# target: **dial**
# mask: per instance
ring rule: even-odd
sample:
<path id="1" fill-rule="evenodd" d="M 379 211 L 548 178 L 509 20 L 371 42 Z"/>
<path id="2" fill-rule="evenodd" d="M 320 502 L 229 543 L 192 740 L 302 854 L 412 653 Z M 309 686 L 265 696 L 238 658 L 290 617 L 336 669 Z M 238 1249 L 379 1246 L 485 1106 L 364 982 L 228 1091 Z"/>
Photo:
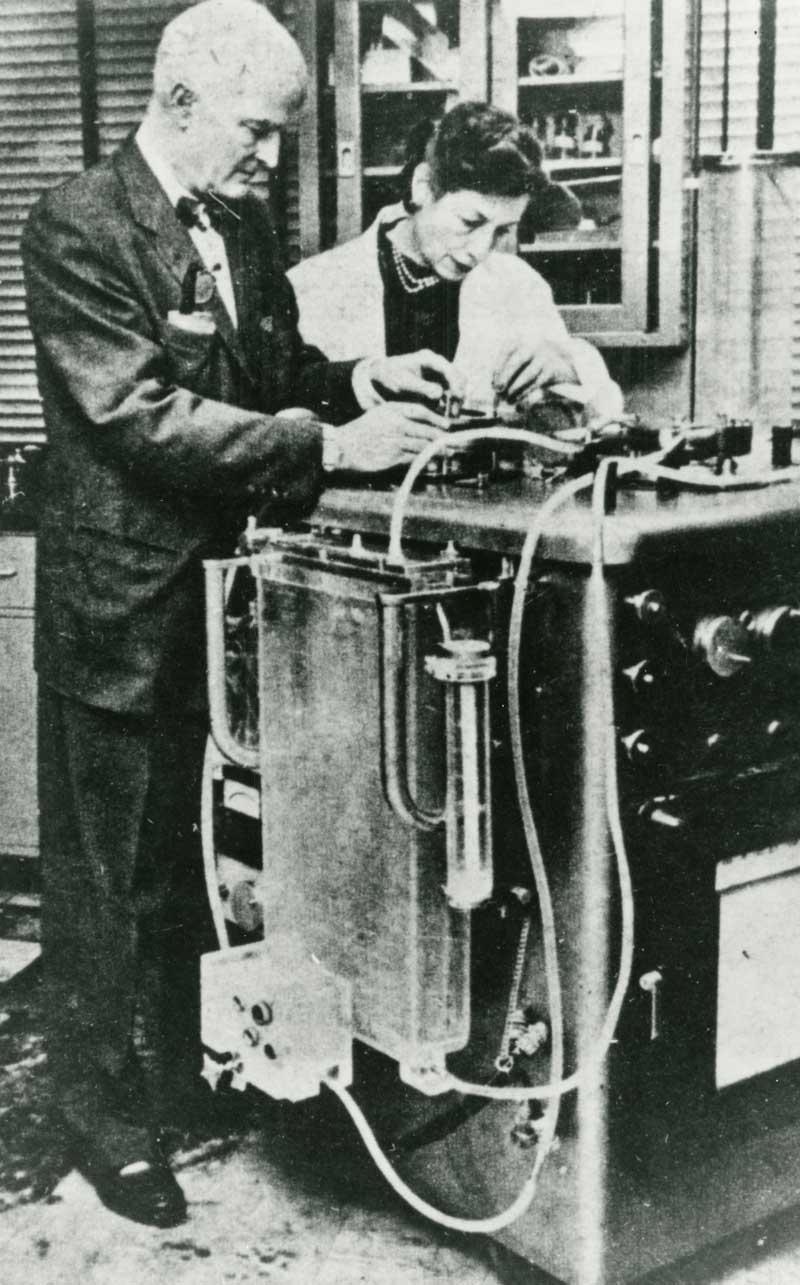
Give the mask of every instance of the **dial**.
<path id="1" fill-rule="evenodd" d="M 747 613 L 741 618 L 754 642 L 768 652 L 784 657 L 795 656 L 800 660 L 800 610 L 787 605 L 766 608 L 754 613 Z"/>
<path id="2" fill-rule="evenodd" d="M 719 678 L 730 678 L 751 664 L 751 645 L 746 625 L 730 616 L 703 617 L 696 625 L 693 642 L 693 649 Z"/>

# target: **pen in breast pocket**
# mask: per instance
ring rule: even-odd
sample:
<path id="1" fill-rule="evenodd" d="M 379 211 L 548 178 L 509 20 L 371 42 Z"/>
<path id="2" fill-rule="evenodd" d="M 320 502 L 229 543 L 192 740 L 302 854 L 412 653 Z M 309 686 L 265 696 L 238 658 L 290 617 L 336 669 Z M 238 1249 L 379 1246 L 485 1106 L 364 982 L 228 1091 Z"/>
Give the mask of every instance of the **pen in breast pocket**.
<path id="1" fill-rule="evenodd" d="M 217 330 L 213 314 L 204 307 L 214 292 L 213 278 L 196 263 L 190 263 L 182 281 L 179 305 L 178 310 L 171 310 L 168 315 L 168 321 L 179 330 L 202 335 L 211 335 Z M 206 281 L 210 287 L 206 289 Z"/>
<path id="2" fill-rule="evenodd" d="M 197 281 L 200 270 L 200 265 L 194 262 L 189 264 L 182 283 L 179 307 L 179 312 L 184 315 L 194 313 L 196 304 L 196 289 Z"/>

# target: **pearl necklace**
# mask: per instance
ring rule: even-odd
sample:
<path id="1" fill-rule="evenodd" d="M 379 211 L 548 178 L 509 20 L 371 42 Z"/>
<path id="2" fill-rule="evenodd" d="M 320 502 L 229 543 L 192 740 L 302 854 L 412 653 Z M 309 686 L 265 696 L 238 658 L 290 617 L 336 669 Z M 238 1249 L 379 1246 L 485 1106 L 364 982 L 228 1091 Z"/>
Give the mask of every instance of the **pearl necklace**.
<path id="1" fill-rule="evenodd" d="M 439 278 L 434 274 L 418 276 L 412 272 L 405 258 L 390 241 L 392 256 L 400 283 L 405 292 L 411 294 L 420 292 L 439 283 Z"/>

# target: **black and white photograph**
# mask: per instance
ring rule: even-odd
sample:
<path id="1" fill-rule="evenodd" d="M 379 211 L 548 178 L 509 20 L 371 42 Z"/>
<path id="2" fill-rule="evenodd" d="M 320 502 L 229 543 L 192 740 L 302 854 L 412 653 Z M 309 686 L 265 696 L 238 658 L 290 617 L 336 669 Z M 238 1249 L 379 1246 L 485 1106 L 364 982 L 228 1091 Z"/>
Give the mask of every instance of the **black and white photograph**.
<path id="1" fill-rule="evenodd" d="M 800 446 L 800 5 L 794 0 L 0 0 L 0 1281 L 19 1285 L 800 1285 Z"/>

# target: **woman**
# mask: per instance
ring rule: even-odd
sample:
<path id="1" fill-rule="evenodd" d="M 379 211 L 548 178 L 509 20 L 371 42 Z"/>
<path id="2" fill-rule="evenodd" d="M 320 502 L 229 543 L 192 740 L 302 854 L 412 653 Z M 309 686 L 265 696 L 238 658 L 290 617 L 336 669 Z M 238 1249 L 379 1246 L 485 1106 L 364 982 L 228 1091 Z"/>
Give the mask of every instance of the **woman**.
<path id="1" fill-rule="evenodd" d="M 304 261 L 289 272 L 300 307 L 300 328 L 306 343 L 319 344 L 331 359 L 392 355 L 429 349 L 455 362 L 467 406 L 488 409 L 502 399 L 520 409 L 540 399 L 544 388 L 568 384 L 584 408 L 584 420 L 611 420 L 623 410 L 621 392 L 609 377 L 601 356 L 588 342 L 570 338 L 545 280 L 513 252 L 517 226 L 529 202 L 554 191 L 541 170 L 541 151 L 533 134 L 510 114 L 483 103 L 462 102 L 413 140 L 404 173 L 404 203 L 383 208 L 374 222 L 360 237 Z"/>

